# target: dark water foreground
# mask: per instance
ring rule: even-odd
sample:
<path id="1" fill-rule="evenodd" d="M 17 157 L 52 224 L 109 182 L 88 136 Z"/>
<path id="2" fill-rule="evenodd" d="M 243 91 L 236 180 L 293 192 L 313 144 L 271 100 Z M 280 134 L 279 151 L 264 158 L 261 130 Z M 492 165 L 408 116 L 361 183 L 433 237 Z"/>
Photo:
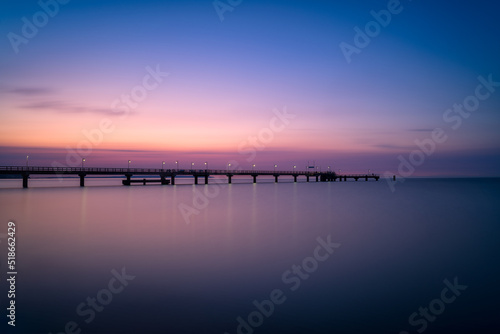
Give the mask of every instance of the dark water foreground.
<path id="1" fill-rule="evenodd" d="M 0 189 L 0 296 L 0 333 L 355 333 L 499 333 L 500 180 L 492 179 L 426 179 L 406 181 L 391 192 L 386 182 L 306 183 L 203 185 L 113 187 Z M 16 328 L 7 325 L 7 224 L 10 219 L 16 223 Z"/>

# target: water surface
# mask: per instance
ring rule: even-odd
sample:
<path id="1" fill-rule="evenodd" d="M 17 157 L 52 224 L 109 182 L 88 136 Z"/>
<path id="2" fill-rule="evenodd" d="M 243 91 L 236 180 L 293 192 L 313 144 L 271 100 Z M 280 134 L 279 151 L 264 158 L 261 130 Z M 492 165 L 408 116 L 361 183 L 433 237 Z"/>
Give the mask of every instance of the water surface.
<path id="1" fill-rule="evenodd" d="M 499 179 L 413 179 L 397 185 L 393 194 L 385 181 L 320 183 L 292 182 L 251 184 L 247 178 L 228 185 L 120 186 L 121 179 L 89 179 L 85 182 L 90 187 L 79 188 L 77 179 L 64 181 L 65 187 L 50 187 L 59 184 L 59 180 L 30 180 L 30 189 L 19 189 L 21 180 L 0 180 L 0 233 L 6 233 L 9 219 L 17 223 L 17 314 L 15 331 L 7 327 L 4 314 L 1 332 L 24 333 L 60 333 L 71 320 L 85 333 L 238 333 L 238 316 L 247 321 L 253 311 L 255 328 L 240 328 L 239 333 L 382 333 L 416 332 L 424 325 L 412 326 L 407 319 L 440 296 L 447 278 L 452 283 L 455 277 L 467 288 L 432 321 L 427 321 L 426 333 L 498 333 L 499 258 L 500 184 Z M 90 305 L 83 308 L 84 316 L 77 313 L 76 307 L 108 288 L 114 270 L 135 277 L 90 320 Z M 253 303 L 270 299 L 271 291 L 282 291 L 282 303 L 274 306 L 271 314 L 260 321 Z M 310 262 L 318 245 L 318 237 L 341 245 L 323 261 Z M 311 273 L 284 275 L 289 269 L 305 263 Z M 6 273 L 6 239 L 1 237 L 2 275 Z M 0 287 L 3 296 L 8 289 L 3 278 Z M 6 299 L 2 297 L 0 306 L 5 311 Z M 323 247 L 320 256 L 328 255 Z"/>

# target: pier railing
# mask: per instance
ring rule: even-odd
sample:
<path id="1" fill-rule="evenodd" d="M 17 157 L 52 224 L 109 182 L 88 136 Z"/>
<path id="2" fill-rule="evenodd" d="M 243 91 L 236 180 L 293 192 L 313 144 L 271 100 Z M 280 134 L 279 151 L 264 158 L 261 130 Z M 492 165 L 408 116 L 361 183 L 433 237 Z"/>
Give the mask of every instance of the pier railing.
<path id="1" fill-rule="evenodd" d="M 136 174 L 140 173 L 157 174 L 165 173 L 186 174 L 200 174 L 223 175 L 231 174 L 236 175 L 240 174 L 245 175 L 257 174 L 262 175 L 273 175 L 277 174 L 282 175 L 306 175 L 335 174 L 334 172 L 302 171 L 263 170 L 248 170 L 216 169 L 162 169 L 140 168 L 106 168 L 84 167 L 49 167 L 27 166 L 0 166 L 0 172 L 15 172 L 24 173 L 28 172 L 67 173 L 83 173 L 87 172 L 94 173 L 131 173 Z"/>
<path id="2" fill-rule="evenodd" d="M 178 176 L 188 175 L 194 177 L 194 184 L 198 184 L 198 178 L 205 178 L 205 184 L 209 183 L 209 177 L 213 175 L 226 175 L 230 184 L 232 177 L 240 175 L 252 176 L 255 184 L 258 176 L 273 176 L 277 183 L 280 176 L 292 176 L 296 183 L 299 176 L 305 176 L 307 183 L 312 176 L 317 181 L 327 182 L 339 180 L 340 182 L 349 179 L 353 179 L 356 181 L 363 178 L 367 181 L 371 179 L 379 180 L 380 176 L 375 174 L 344 174 L 340 175 L 329 171 L 325 172 L 317 171 L 303 171 L 253 170 L 213 169 L 162 169 L 140 168 L 112 168 L 80 167 L 51 167 L 29 166 L 0 166 L 0 175 L 21 175 L 23 180 L 23 188 L 27 188 L 30 175 L 36 174 L 41 175 L 45 174 L 60 175 L 78 175 L 80 179 L 80 186 L 83 187 L 85 183 L 85 177 L 92 175 L 123 175 L 127 179 L 122 181 L 124 185 L 129 185 L 134 182 L 130 179 L 139 175 L 157 175 L 161 179 L 151 180 L 143 179 L 143 183 L 154 182 L 161 182 L 161 184 L 175 184 L 175 178 Z M 169 182 L 165 178 L 170 178 Z"/>

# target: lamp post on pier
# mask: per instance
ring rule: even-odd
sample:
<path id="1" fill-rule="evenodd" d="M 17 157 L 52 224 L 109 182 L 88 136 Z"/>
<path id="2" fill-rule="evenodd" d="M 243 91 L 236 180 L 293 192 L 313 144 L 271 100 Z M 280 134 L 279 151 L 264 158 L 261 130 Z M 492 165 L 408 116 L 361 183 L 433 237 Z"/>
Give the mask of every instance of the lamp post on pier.
<path id="1" fill-rule="evenodd" d="M 82 170 L 84 167 L 84 162 L 86 161 L 85 158 L 82 158 Z"/>

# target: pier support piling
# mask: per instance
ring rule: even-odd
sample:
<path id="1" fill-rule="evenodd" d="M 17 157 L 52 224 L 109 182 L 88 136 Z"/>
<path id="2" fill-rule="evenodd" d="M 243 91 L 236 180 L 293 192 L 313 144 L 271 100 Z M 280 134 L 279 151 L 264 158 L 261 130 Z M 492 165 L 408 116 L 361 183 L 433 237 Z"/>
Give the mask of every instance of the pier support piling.
<path id="1" fill-rule="evenodd" d="M 131 185 L 131 178 L 132 174 L 128 173 L 126 175 L 125 173 L 126 179 L 126 181 L 124 180 L 123 184 L 129 186 Z"/>
<path id="2" fill-rule="evenodd" d="M 79 174 L 78 174 L 80 178 L 80 187 L 84 187 L 85 185 L 84 179 L 86 175 L 87 174 L 81 173 Z"/>
<path id="3" fill-rule="evenodd" d="M 28 181 L 29 175 L 28 173 L 24 173 L 22 174 L 23 180 L 23 188 L 28 188 Z"/>
<path id="4" fill-rule="evenodd" d="M 209 176 L 210 175 L 205 175 L 205 184 L 208 184 Z"/>

